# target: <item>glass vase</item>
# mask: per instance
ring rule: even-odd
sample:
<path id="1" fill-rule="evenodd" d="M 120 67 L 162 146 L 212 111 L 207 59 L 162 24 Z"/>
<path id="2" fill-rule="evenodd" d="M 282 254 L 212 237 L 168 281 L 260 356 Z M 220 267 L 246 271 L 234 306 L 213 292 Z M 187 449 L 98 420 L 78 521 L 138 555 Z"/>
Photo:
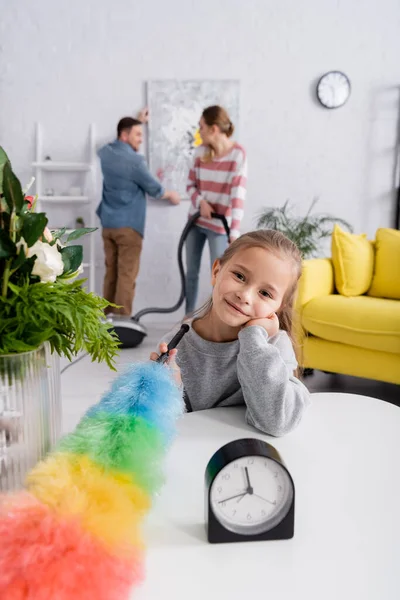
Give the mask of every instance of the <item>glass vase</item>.
<path id="1" fill-rule="evenodd" d="M 61 400 L 59 355 L 51 353 L 50 344 L 46 343 L 34 351 L 16 354 L 0 355 L 0 492 L 14 491 L 23 488 L 28 471 L 54 447 L 60 437 L 61 427 Z"/>

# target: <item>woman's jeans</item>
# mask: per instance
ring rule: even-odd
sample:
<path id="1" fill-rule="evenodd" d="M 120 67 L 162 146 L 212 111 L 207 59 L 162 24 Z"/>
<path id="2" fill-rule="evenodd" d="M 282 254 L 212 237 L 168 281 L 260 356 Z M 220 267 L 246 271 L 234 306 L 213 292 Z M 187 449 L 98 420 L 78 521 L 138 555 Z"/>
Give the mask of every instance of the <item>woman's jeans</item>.
<path id="1" fill-rule="evenodd" d="M 202 254 L 206 240 L 208 240 L 210 252 L 211 267 L 215 260 L 221 257 L 228 245 L 228 240 L 226 234 L 219 234 L 205 228 L 194 226 L 190 231 L 186 240 L 186 262 L 187 266 L 186 275 L 186 314 L 193 312 L 196 306 L 198 292 L 199 276 Z"/>

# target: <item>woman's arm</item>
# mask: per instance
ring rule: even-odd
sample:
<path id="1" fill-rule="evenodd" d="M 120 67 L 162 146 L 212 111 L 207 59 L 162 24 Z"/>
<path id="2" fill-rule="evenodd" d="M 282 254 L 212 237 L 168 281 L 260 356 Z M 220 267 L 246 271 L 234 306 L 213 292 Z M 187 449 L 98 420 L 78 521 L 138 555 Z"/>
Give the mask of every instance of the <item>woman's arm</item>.
<path id="1" fill-rule="evenodd" d="M 239 334 L 240 349 L 237 361 L 237 371 L 247 409 L 246 414 L 246 419 L 249 424 L 266 433 L 275 436 L 280 436 L 284 435 L 296 427 L 310 401 L 310 396 L 308 390 L 293 374 L 297 364 L 291 343 L 286 333 L 281 331 L 273 338 L 269 339 L 268 335 L 263 327 L 254 325 L 243 329 Z"/>
<path id="2" fill-rule="evenodd" d="M 240 226 L 244 211 L 244 205 L 246 196 L 247 174 L 247 159 L 244 150 L 240 150 L 239 156 L 236 162 L 236 170 L 232 180 L 231 189 L 230 202 L 232 213 L 232 217 L 230 241 L 233 241 L 240 236 Z"/>
<path id="3" fill-rule="evenodd" d="M 201 195 L 198 189 L 196 170 L 199 166 L 200 162 L 200 155 L 198 151 L 196 151 L 193 163 L 188 176 L 187 188 L 186 189 L 193 206 L 195 209 L 199 209 L 201 200 L 205 199 Z"/>

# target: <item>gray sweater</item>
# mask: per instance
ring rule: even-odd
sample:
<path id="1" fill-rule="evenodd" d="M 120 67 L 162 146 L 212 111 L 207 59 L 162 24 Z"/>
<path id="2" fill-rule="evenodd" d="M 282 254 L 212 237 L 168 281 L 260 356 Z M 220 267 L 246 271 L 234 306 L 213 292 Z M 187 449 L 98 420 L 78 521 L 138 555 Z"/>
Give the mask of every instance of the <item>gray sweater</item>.
<path id="1" fill-rule="evenodd" d="M 291 342 L 286 332 L 282 331 L 270 339 L 264 328 L 255 324 L 240 331 L 238 340 L 222 343 L 211 342 L 203 339 L 191 327 L 178 345 L 177 363 L 180 368 L 184 389 L 194 411 L 211 408 L 217 401 L 219 406 L 247 405 L 246 418 L 248 423 L 265 433 L 275 436 L 284 435 L 297 426 L 310 400 L 309 391 L 293 374 L 297 363 Z M 161 340 L 168 343 L 180 327 L 177 327 Z"/>

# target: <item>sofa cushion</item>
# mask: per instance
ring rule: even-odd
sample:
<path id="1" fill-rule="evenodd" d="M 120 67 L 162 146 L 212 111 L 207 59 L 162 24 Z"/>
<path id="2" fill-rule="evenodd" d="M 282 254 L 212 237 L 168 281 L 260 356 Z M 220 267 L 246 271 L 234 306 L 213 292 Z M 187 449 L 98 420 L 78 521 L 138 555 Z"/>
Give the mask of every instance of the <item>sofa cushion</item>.
<path id="1" fill-rule="evenodd" d="M 368 295 L 383 298 L 388 298 L 400 300 L 400 231 L 386 228 L 377 229 L 375 248 L 375 265 L 374 274 L 371 287 L 368 292 Z"/>
<path id="2" fill-rule="evenodd" d="M 358 347 L 394 353 L 400 353 L 400 301 L 390 300 L 366 296 L 346 297 L 336 294 L 313 298 L 304 306 L 301 317 L 301 322 L 306 331 L 322 339 L 343 343 Z"/>
<path id="3" fill-rule="evenodd" d="M 371 285 L 374 266 L 374 253 L 373 244 L 367 240 L 365 233 L 360 235 L 348 233 L 335 224 L 332 236 L 332 259 L 334 267 L 336 289 L 338 290 L 339 294 L 346 296 L 358 296 L 366 293 Z"/>

